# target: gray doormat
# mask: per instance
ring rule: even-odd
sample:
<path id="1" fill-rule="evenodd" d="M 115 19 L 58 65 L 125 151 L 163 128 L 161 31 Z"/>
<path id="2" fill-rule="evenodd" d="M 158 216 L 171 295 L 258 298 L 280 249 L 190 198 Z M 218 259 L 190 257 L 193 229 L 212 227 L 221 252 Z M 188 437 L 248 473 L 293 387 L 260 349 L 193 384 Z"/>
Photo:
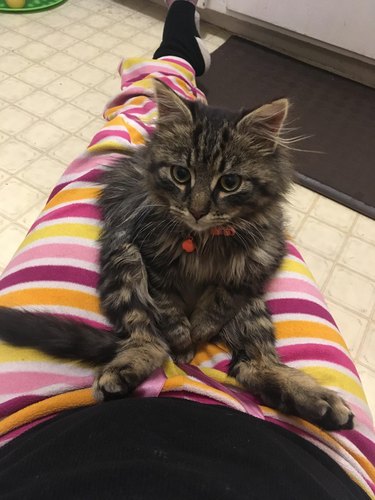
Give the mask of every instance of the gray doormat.
<path id="1" fill-rule="evenodd" d="M 231 109 L 251 108 L 281 97 L 288 97 L 293 104 L 288 121 L 291 127 L 299 127 L 293 134 L 312 136 L 294 146 L 298 148 L 323 153 L 295 152 L 295 162 L 297 173 L 297 181 L 302 185 L 374 219 L 375 219 L 375 90 L 347 79 L 298 61 L 238 37 L 233 36 L 212 54 L 212 67 L 207 74 L 198 80 L 198 85 L 206 94 L 210 104 Z"/>

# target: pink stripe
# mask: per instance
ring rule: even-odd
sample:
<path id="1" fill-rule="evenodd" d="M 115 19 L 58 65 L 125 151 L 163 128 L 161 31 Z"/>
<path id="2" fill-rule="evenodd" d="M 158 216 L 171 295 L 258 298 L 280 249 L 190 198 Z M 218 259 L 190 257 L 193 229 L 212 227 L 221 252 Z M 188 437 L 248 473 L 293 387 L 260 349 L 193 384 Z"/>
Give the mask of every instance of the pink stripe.
<path id="1" fill-rule="evenodd" d="M 170 391 L 161 393 L 159 397 L 166 398 L 172 398 L 188 400 L 195 402 L 198 402 L 204 404 L 219 406 L 228 407 L 228 405 L 221 402 L 199 394 L 191 394 L 185 391 L 181 392 L 175 391 Z"/>
<path id="2" fill-rule="evenodd" d="M 88 387 L 92 384 L 93 376 L 72 376 L 41 372 L 20 372 L 14 372 L 2 373 L 0 379 L 0 394 L 6 394 L 10 393 L 17 394 L 21 392 L 33 391 L 55 384 L 68 384 L 77 388 Z"/>
<path id="3" fill-rule="evenodd" d="M 31 227 L 29 231 L 31 231 L 37 228 L 44 222 L 48 222 L 53 221 L 58 222 L 60 218 L 66 223 L 70 223 L 69 219 L 73 217 L 82 218 L 92 220 L 99 222 L 101 221 L 101 216 L 99 210 L 95 204 L 91 202 L 92 203 L 69 203 L 69 205 L 63 206 L 58 206 L 54 209 L 44 215 L 40 216 Z"/>
<path id="4" fill-rule="evenodd" d="M 152 63 L 148 63 L 132 70 L 125 70 L 122 75 L 122 88 L 151 75 L 159 80 L 159 75 L 162 76 L 175 77 L 179 78 L 188 83 L 190 83 L 182 73 L 170 66 L 166 68 L 166 66 L 162 64 Z M 191 71 L 191 68 L 188 68 L 182 64 L 180 65 Z"/>
<path id="5" fill-rule="evenodd" d="M 177 57 L 169 56 L 164 56 L 160 58 L 160 60 L 169 61 L 179 65 L 183 67 L 187 70 L 192 73 L 193 76 L 195 76 L 195 71 L 194 69 L 185 59 Z"/>
<path id="6" fill-rule="evenodd" d="M 304 260 L 302 256 L 298 250 L 291 242 L 287 242 L 287 246 L 286 244 L 288 254 L 290 254 L 296 257 L 304 263 Z"/>
<path id="7" fill-rule="evenodd" d="M 27 431 L 32 428 L 37 426 L 37 425 L 53 418 L 57 415 L 55 413 L 54 415 L 50 415 L 42 418 L 30 423 L 26 424 L 19 428 L 0 437 L 0 443 L 13 439 Z"/>
<path id="8" fill-rule="evenodd" d="M 35 259 L 51 259 L 51 255 L 54 258 L 67 258 L 76 259 L 93 264 L 98 263 L 98 249 L 92 247 L 75 244 L 66 244 L 62 243 L 58 244 L 49 244 L 45 243 L 39 246 L 25 250 L 13 258 L 6 271 L 8 271 L 15 267 Z"/>
<path id="9" fill-rule="evenodd" d="M 287 292 L 293 292 L 297 294 L 302 294 L 300 293 L 308 294 L 312 296 L 317 298 L 324 303 L 324 300 L 322 296 L 317 287 L 312 284 L 301 279 L 293 278 L 275 277 L 277 278 L 273 280 L 267 285 L 266 293 Z"/>
<path id="10" fill-rule="evenodd" d="M 348 356 L 338 349 L 332 346 L 322 345 L 318 343 L 312 344 L 301 344 L 278 347 L 277 350 L 281 358 L 284 363 L 290 363 L 296 361 L 305 361 L 312 360 L 317 364 L 322 361 L 330 362 L 343 367 L 356 374 L 355 368 L 353 363 Z"/>
<path id="11" fill-rule="evenodd" d="M 115 129 L 104 129 L 96 134 L 92 140 L 89 146 L 90 147 L 96 144 L 102 140 L 104 139 L 108 139 L 110 137 L 119 137 L 131 143 L 131 141 L 130 134 L 124 129 L 117 128 Z"/>

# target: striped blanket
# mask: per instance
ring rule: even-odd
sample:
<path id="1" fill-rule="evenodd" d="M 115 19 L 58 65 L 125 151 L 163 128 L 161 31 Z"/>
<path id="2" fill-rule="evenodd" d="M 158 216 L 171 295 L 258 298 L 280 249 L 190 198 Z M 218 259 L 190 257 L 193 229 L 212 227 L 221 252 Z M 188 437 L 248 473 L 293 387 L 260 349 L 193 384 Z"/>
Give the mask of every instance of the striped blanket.
<path id="1" fill-rule="evenodd" d="M 0 283 L 0 305 L 38 310 L 68 316 L 103 329 L 111 328 L 100 310 L 96 289 L 98 278 L 98 236 L 102 225 L 96 203 L 99 188 L 97 182 L 105 166 L 121 155 L 143 143 L 146 137 L 153 129 L 157 112 L 152 96 L 152 80 L 157 77 L 186 99 L 206 99 L 196 87 L 193 70 L 187 62 L 177 57 L 165 57 L 158 60 L 128 59 L 121 63 L 122 92 L 107 105 L 104 115 L 107 123 L 94 137 L 85 153 L 71 164 L 50 195 L 47 204 L 3 274 Z M 227 373 L 230 355 L 223 345 L 210 343 L 198 352 L 191 364 L 177 366 L 170 360 L 137 389 L 133 397 L 169 397 L 189 399 L 207 404 L 225 405 L 284 427 L 310 441 L 331 456 L 371 497 L 375 499 L 375 439 L 371 416 L 359 378 L 344 342 L 309 271 L 294 244 L 288 241 L 288 253 L 277 275 L 268 286 L 266 299 L 276 327 L 278 352 L 284 362 L 317 378 L 322 384 L 339 392 L 350 404 L 356 416 L 355 429 L 351 431 L 325 432 L 297 417 L 286 416 L 263 405 L 240 387 Z M 0 345 L 0 444 L 5 444 L 28 429 L 66 409 L 95 404 L 90 388 L 93 378 L 93 370 L 83 364 L 57 360 L 32 349 L 15 348 L 5 344 Z"/>

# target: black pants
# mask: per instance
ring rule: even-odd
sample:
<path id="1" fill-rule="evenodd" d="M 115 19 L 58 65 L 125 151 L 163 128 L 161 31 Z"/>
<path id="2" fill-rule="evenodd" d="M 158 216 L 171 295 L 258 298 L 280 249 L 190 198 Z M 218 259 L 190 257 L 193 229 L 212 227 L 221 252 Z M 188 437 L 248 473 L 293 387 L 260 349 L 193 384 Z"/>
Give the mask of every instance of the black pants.
<path id="1" fill-rule="evenodd" d="M 284 429 L 230 409 L 168 398 L 162 399 L 129 399 L 110 402 L 97 406 L 68 412 L 27 432 L 0 450 L 0 499 L 90 499 L 211 500 L 230 499 L 341 500 L 368 499 L 367 495 L 354 483 L 338 465 L 316 447 Z"/>

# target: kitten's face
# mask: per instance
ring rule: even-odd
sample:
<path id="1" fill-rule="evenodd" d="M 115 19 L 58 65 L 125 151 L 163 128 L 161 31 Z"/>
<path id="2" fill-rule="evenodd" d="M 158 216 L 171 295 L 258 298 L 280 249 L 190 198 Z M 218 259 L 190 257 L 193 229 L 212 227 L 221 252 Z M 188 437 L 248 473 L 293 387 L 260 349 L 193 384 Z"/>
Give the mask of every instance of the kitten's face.
<path id="1" fill-rule="evenodd" d="M 216 226 L 235 226 L 241 219 L 250 220 L 258 212 L 280 199 L 287 189 L 290 181 L 290 170 L 289 165 L 279 147 L 275 147 L 275 140 L 263 134 L 254 122 L 254 112 L 242 117 L 195 103 L 188 106 L 172 93 L 174 96 L 167 96 L 173 109 L 165 117 L 159 101 L 159 123 L 150 147 L 151 153 L 150 180 L 152 190 L 159 203 L 163 204 L 176 219 L 194 231 L 204 231 Z M 281 123 L 284 118 L 286 110 L 282 110 Z M 274 109 L 271 118 L 275 121 Z"/>

